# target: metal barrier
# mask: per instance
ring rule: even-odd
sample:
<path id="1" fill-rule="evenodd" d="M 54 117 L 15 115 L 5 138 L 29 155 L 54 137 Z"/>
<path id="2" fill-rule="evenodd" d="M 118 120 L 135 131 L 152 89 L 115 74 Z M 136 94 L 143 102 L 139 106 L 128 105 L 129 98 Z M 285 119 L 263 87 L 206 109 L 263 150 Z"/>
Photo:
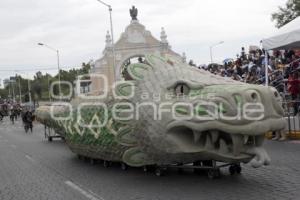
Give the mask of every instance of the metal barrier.
<path id="1" fill-rule="evenodd" d="M 282 103 L 285 113 L 285 118 L 287 122 L 287 126 L 286 126 L 285 130 L 288 134 L 288 137 L 291 138 L 295 138 L 299 139 L 300 137 L 300 111 L 300 107 L 299 109 L 300 101 L 298 100 L 290 100 L 288 101 L 284 101 L 283 104 Z M 298 114 L 294 113 L 294 104 L 297 103 L 298 103 Z"/>

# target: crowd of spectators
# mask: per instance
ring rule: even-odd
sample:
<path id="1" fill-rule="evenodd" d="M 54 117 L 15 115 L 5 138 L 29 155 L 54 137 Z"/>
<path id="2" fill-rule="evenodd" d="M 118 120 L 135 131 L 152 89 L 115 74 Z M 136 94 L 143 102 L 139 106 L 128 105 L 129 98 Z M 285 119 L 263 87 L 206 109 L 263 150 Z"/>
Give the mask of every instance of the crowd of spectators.
<path id="1" fill-rule="evenodd" d="M 211 73 L 225 77 L 229 77 L 235 80 L 253 84 L 265 84 L 265 50 L 258 48 L 251 48 L 247 54 L 244 47 L 242 47 L 241 52 L 236 59 L 228 59 L 224 60 L 222 65 L 214 63 L 197 67 L 211 72 Z M 299 54 L 295 50 L 283 51 L 274 51 L 268 54 L 268 59 L 269 85 L 273 86 L 281 92 L 288 91 L 291 95 L 300 94 L 300 78 L 298 81 L 298 69 L 300 72 L 300 67 Z M 192 61 L 190 61 L 189 65 L 194 65 Z M 285 88 L 284 84 L 288 83 Z"/>
<path id="2" fill-rule="evenodd" d="M 289 97 L 293 102 L 294 114 L 298 114 L 300 103 L 300 51 L 294 50 L 276 50 L 268 53 L 268 81 L 269 85 L 274 87 L 285 97 Z M 214 74 L 219 75 L 223 77 L 228 77 L 238 81 L 244 82 L 252 84 L 265 84 L 266 79 L 265 78 L 265 60 L 265 51 L 257 47 L 250 47 L 247 54 L 243 46 L 239 55 L 237 55 L 236 59 L 227 59 L 223 61 L 223 64 L 212 63 L 208 65 L 197 66 Z M 189 64 L 196 67 L 192 60 Z"/>

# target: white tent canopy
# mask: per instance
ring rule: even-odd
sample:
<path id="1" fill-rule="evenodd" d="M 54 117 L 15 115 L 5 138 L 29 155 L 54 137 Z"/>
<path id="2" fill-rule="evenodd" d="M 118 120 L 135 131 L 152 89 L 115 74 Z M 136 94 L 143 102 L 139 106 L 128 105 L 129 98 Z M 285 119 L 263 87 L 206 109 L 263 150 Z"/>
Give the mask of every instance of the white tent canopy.
<path id="1" fill-rule="evenodd" d="M 269 38 L 265 39 L 262 40 L 262 44 L 264 49 L 268 50 L 283 49 L 287 49 L 300 48 L 300 17 L 298 17 L 286 25 L 279 29 L 275 35 Z"/>

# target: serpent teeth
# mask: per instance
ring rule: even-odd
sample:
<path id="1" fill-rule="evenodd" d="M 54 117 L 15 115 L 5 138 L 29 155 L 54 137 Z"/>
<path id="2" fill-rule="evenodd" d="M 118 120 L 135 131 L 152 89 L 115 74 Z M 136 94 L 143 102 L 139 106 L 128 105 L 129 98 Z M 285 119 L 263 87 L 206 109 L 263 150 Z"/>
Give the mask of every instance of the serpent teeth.
<path id="1" fill-rule="evenodd" d="M 242 150 L 243 144 L 243 136 L 241 135 L 232 135 L 233 148 L 233 152 L 234 156 L 238 156 L 239 155 L 241 150 Z"/>
<path id="2" fill-rule="evenodd" d="M 247 144 L 249 137 L 248 135 L 244 135 L 244 144 Z"/>
<path id="3" fill-rule="evenodd" d="M 219 137 L 219 132 L 217 131 L 212 131 L 210 132 L 212 137 L 212 142 L 215 143 L 216 143 Z"/>
<path id="4" fill-rule="evenodd" d="M 214 148 L 212 143 L 210 135 L 209 134 L 206 136 L 205 149 L 208 150 L 212 150 Z"/>
<path id="5" fill-rule="evenodd" d="M 201 138 L 201 132 L 197 131 L 193 131 L 194 141 L 195 143 L 199 142 L 200 138 Z"/>
<path id="6" fill-rule="evenodd" d="M 223 139 L 220 139 L 220 142 L 219 147 L 220 145 L 219 151 L 220 153 L 225 154 L 229 152 L 228 147 L 226 143 Z"/>

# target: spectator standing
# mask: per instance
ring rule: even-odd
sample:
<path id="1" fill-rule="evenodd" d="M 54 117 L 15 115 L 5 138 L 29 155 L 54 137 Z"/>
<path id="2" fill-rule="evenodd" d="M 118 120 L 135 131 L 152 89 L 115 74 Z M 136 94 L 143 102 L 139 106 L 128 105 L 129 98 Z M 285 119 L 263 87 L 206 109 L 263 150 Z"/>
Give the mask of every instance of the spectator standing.
<path id="1" fill-rule="evenodd" d="M 298 78 L 298 72 L 295 72 L 295 73 L 289 76 L 288 81 L 288 90 L 290 93 L 292 97 L 294 110 L 294 115 L 296 115 L 298 114 L 299 104 L 298 100 L 300 89 L 300 80 Z"/>

